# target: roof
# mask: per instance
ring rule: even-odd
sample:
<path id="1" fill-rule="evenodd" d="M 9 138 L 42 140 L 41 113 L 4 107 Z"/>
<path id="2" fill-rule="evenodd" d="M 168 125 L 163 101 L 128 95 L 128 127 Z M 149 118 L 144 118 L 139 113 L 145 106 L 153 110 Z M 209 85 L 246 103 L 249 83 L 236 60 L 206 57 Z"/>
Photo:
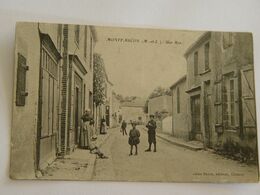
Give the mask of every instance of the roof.
<path id="1" fill-rule="evenodd" d="M 187 76 L 188 75 L 185 75 L 183 76 L 173 84 L 170 86 L 170 89 L 172 89 L 178 85 L 180 83 L 186 80 Z"/>
<path id="2" fill-rule="evenodd" d="M 209 31 L 204 33 L 189 47 L 186 51 L 184 55 L 186 59 L 188 55 L 196 48 L 202 43 L 206 40 L 211 36 L 211 32 Z"/>
<path id="3" fill-rule="evenodd" d="M 145 102 L 145 100 L 140 98 L 136 98 L 135 100 L 127 102 L 123 102 L 121 103 L 121 107 L 144 107 L 145 105 L 146 100 Z"/>

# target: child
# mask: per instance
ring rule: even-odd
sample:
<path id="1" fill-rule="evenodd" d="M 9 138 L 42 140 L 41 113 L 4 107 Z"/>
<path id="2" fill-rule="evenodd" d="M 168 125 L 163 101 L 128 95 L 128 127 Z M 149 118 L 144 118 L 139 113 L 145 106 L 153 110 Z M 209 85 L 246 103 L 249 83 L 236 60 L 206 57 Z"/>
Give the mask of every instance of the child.
<path id="1" fill-rule="evenodd" d="M 127 124 L 124 119 L 121 125 L 121 132 L 123 132 L 123 137 L 125 133 L 127 135 L 126 129 L 127 125 Z"/>
<path id="2" fill-rule="evenodd" d="M 130 146 L 130 154 L 128 155 L 132 155 L 133 146 L 135 146 L 135 154 L 136 156 L 138 152 L 137 151 L 137 146 L 140 142 L 139 136 L 140 138 L 140 133 L 138 129 L 136 129 L 136 122 L 132 122 L 132 127 L 134 128 L 130 130 L 129 134 L 129 138 L 128 142 Z"/>

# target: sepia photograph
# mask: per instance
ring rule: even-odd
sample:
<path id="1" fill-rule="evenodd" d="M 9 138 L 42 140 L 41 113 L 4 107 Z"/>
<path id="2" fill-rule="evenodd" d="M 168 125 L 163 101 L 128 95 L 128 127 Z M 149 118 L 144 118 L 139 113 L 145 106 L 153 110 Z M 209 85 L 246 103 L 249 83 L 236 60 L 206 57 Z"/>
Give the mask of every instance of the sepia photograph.
<path id="1" fill-rule="evenodd" d="M 14 85 L 13 92 L 10 167 L 9 174 L 11 179 L 98 181 L 162 182 L 259 183 L 259 174 L 254 69 L 253 33 L 247 32 L 197 31 L 148 28 L 113 27 L 77 24 L 64 24 L 33 22 L 17 22 L 15 35 L 14 72 Z"/>

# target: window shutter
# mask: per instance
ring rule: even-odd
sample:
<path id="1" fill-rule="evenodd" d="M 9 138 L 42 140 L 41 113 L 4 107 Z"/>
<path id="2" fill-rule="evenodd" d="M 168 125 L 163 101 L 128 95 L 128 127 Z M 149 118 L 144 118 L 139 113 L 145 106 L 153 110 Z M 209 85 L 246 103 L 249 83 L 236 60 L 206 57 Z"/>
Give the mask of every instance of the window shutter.
<path id="1" fill-rule="evenodd" d="M 26 91 L 26 73 L 29 68 L 26 64 L 26 58 L 22 55 L 19 52 L 18 54 L 18 60 L 17 73 L 16 96 L 16 106 L 24 106 L 25 104 L 25 99 L 28 94 Z"/>

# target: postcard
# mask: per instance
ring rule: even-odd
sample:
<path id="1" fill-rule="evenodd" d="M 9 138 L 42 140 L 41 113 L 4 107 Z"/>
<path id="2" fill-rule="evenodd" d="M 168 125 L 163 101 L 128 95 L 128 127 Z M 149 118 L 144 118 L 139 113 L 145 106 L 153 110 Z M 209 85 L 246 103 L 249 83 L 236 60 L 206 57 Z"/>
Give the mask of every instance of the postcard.
<path id="1" fill-rule="evenodd" d="M 10 178 L 15 179 L 108 181 L 161 182 L 212 182 L 217 183 L 230 182 L 240 183 L 259 182 L 259 175 L 255 94 L 253 48 L 253 34 L 246 32 L 195 31 L 182 30 L 116 27 L 108 27 L 88 25 L 18 22 L 16 26 L 13 114 L 11 137 Z"/>

